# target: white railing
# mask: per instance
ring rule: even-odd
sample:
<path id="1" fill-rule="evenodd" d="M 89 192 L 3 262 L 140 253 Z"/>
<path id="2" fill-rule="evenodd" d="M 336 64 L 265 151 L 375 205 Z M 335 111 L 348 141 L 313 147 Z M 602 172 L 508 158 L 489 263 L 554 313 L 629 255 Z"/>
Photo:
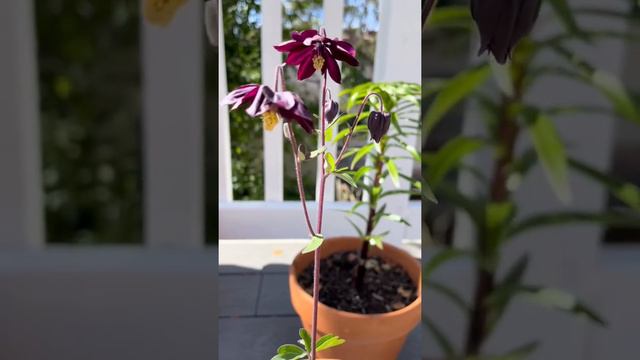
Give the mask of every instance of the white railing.
<path id="1" fill-rule="evenodd" d="M 219 175 L 219 192 L 225 195 L 220 197 L 219 210 L 220 238 L 299 238 L 308 236 L 303 227 L 302 216 L 297 201 L 283 201 L 283 162 L 292 159 L 284 159 L 281 125 L 273 132 L 263 132 L 265 153 L 264 162 L 264 187 L 265 201 L 233 201 L 229 187 L 231 180 L 230 161 L 230 146 L 228 116 L 226 107 L 219 110 L 219 163 L 223 165 Z M 420 28 L 419 2 L 407 2 L 406 6 L 392 6 L 392 0 L 380 0 L 380 22 L 374 62 L 374 81 L 403 81 L 420 83 L 421 79 Z M 275 67 L 283 62 L 282 54 L 273 50 L 273 45 L 282 42 L 282 5 L 280 0 L 262 0 L 261 55 L 262 83 L 269 84 L 274 83 Z M 404 239 L 420 239 L 421 210 L 420 201 L 409 201 L 409 196 L 396 196 L 387 201 L 387 210 L 406 216 L 413 226 L 408 228 L 395 225 L 385 225 L 390 232 L 389 241 L 398 242 Z M 354 234 L 344 214 L 336 211 L 348 209 L 349 203 L 335 202 L 335 182 L 329 181 L 326 189 L 327 213 L 329 228 L 332 235 Z M 344 0 L 325 0 L 323 4 L 324 26 L 331 36 L 341 37 L 343 29 Z M 417 164 L 410 160 L 402 160 L 397 163 L 400 172 L 410 174 Z M 329 89 L 333 95 L 340 92 L 339 85 L 329 81 Z M 417 144 L 417 136 L 409 136 L 403 140 L 410 144 Z M 224 64 L 225 58 L 224 47 L 220 46 L 219 63 Z M 226 84 L 220 84 L 220 98 L 227 93 Z M 221 66 L 221 79 L 226 79 L 225 68 Z M 313 213 L 316 207 L 315 202 L 310 202 L 310 208 Z M 330 145 L 329 150 L 335 151 L 335 145 Z M 392 186 L 389 181 L 384 187 Z"/>

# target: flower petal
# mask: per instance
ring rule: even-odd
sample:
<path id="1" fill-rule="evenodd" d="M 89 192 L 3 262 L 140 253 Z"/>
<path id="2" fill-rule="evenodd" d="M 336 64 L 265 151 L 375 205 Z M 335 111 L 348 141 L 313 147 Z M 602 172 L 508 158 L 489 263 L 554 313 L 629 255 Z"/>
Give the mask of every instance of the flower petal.
<path id="1" fill-rule="evenodd" d="M 246 109 L 246 113 L 253 117 L 261 115 L 270 109 L 273 102 L 274 92 L 267 86 L 261 85 L 258 90 L 254 100 L 250 106 Z"/>
<path id="2" fill-rule="evenodd" d="M 311 47 L 305 47 L 302 45 L 303 48 L 290 52 L 285 62 L 290 65 L 300 65 L 308 57 L 313 57 L 314 53 L 314 49 Z"/>
<path id="3" fill-rule="evenodd" d="M 332 41 L 335 43 L 335 46 L 346 52 L 353 57 L 357 56 L 356 55 L 356 51 L 354 47 L 351 44 L 347 42 L 336 38 Z"/>
<path id="4" fill-rule="evenodd" d="M 302 46 L 302 43 L 295 40 L 289 40 L 274 46 L 275 49 L 280 52 L 287 52 L 292 51 Z"/>
<path id="5" fill-rule="evenodd" d="M 325 116 L 325 120 L 329 123 L 331 123 L 339 113 L 339 105 L 336 101 L 330 100 L 328 100 L 325 104 L 324 108 Z"/>
<path id="6" fill-rule="evenodd" d="M 309 78 L 315 71 L 315 69 L 313 65 L 313 56 L 309 56 L 299 65 L 298 72 L 298 80 L 303 80 Z"/>
<path id="7" fill-rule="evenodd" d="M 330 49 L 332 56 L 337 60 L 339 60 L 347 63 L 352 66 L 359 66 L 359 62 L 350 52 L 346 51 L 340 47 L 333 44 L 333 45 Z"/>
<path id="8" fill-rule="evenodd" d="M 278 113 L 284 118 L 288 120 L 293 120 L 297 122 L 307 133 L 312 133 L 314 128 L 313 127 L 313 122 L 311 114 L 305 106 L 301 102 L 297 102 L 295 106 L 291 110 L 282 109 L 278 109 Z"/>
<path id="9" fill-rule="evenodd" d="M 333 80 L 337 83 L 341 83 L 341 75 L 340 68 L 337 62 L 329 52 L 323 49 L 322 53 L 323 57 L 325 60 L 325 64 L 329 72 L 329 74 Z"/>
<path id="10" fill-rule="evenodd" d="M 233 105 L 231 111 L 236 109 L 243 104 L 252 102 L 256 95 L 260 86 L 256 84 L 246 84 L 248 85 L 243 85 L 237 88 L 232 91 L 221 101 L 221 105 Z"/>
<path id="11" fill-rule="evenodd" d="M 294 31 L 291 35 L 292 39 L 298 41 L 302 42 L 303 41 L 307 38 L 312 37 L 318 34 L 318 31 L 313 29 L 309 29 L 304 31 L 300 33 Z"/>
<path id="12" fill-rule="evenodd" d="M 273 104 L 279 107 L 287 110 L 293 108 L 296 104 L 296 96 L 292 92 L 286 91 L 281 92 L 276 92 L 273 98 Z"/>

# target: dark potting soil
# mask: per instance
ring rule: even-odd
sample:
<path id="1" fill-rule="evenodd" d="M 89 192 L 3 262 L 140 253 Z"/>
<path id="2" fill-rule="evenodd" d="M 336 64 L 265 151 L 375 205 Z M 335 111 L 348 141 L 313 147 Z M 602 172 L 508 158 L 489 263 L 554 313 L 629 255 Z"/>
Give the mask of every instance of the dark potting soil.
<path id="1" fill-rule="evenodd" d="M 360 260 L 357 252 L 338 252 L 320 261 L 320 302 L 335 309 L 356 313 L 369 314 L 384 313 L 402 309 L 414 301 L 417 297 L 417 287 L 404 269 L 398 265 L 390 263 L 377 256 L 368 258 L 365 263 L 365 273 L 362 290 L 358 291 L 355 286 L 357 267 Z M 313 287 L 313 263 L 298 275 L 298 282 L 311 296 Z"/>

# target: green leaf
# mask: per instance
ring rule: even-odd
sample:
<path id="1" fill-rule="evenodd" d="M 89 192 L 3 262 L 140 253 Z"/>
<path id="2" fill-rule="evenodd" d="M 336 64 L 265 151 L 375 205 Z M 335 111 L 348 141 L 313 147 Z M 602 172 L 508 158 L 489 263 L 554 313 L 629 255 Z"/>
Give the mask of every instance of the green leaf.
<path id="1" fill-rule="evenodd" d="M 352 160 L 350 167 L 353 169 L 357 163 L 373 149 L 375 145 L 374 143 L 370 143 L 362 147 L 357 151 Z"/>
<path id="2" fill-rule="evenodd" d="M 487 357 L 477 358 L 479 360 L 523 360 L 528 359 L 533 352 L 538 348 L 538 342 L 534 341 L 523 345 L 516 348 L 503 355 L 485 356 Z M 476 358 L 466 359 L 469 360 L 476 360 Z"/>
<path id="3" fill-rule="evenodd" d="M 602 326 L 606 326 L 606 322 L 594 311 L 581 302 L 573 295 L 563 290 L 551 288 L 534 288 L 536 287 L 523 290 L 521 296 L 527 300 L 542 306 L 554 309 L 569 312 L 581 316 L 583 316 L 596 323 Z"/>
<path id="4" fill-rule="evenodd" d="M 476 151 L 484 146 L 485 142 L 480 139 L 465 137 L 456 137 L 445 145 L 437 152 L 432 156 L 425 159 L 426 169 L 425 179 L 433 188 L 437 188 L 440 183 L 451 170 L 453 170 L 464 157 Z"/>
<path id="5" fill-rule="evenodd" d="M 368 166 L 363 166 L 357 170 L 353 177 L 356 182 L 360 181 L 360 180 L 363 176 L 367 174 L 367 172 L 371 170 L 373 168 Z"/>
<path id="6" fill-rule="evenodd" d="M 622 181 L 618 179 L 611 177 L 604 173 L 599 171 L 583 162 L 573 159 L 569 159 L 569 163 L 570 167 L 576 170 L 603 185 L 605 185 L 614 196 L 634 210 L 640 211 L 640 188 L 632 183 Z"/>
<path id="7" fill-rule="evenodd" d="M 333 135 L 333 127 L 330 126 L 325 129 L 325 143 L 329 143 L 332 141 Z"/>
<path id="8" fill-rule="evenodd" d="M 576 34 L 582 33 L 577 23 L 572 10 L 567 1 L 568 0 L 549 0 L 552 7 L 558 17 L 562 22 L 566 30 L 571 33 Z"/>
<path id="9" fill-rule="evenodd" d="M 347 218 L 346 219 L 352 226 L 356 231 L 358 234 L 360 238 L 364 238 L 364 234 L 360 227 L 355 224 L 351 219 Z"/>
<path id="10" fill-rule="evenodd" d="M 395 222 L 401 223 L 407 226 L 411 226 L 411 224 L 399 215 L 395 214 L 389 214 L 387 213 L 382 216 L 383 219 Z"/>
<path id="11" fill-rule="evenodd" d="M 358 188 L 358 185 L 350 175 L 345 173 L 336 173 L 335 175 L 346 182 L 351 186 L 355 188 Z"/>
<path id="12" fill-rule="evenodd" d="M 309 354 L 311 351 L 311 338 L 307 331 L 303 328 L 300 328 L 299 331 L 299 335 L 305 347 L 305 349 Z"/>
<path id="13" fill-rule="evenodd" d="M 415 147 L 404 142 L 400 141 L 400 147 L 402 148 L 410 154 L 415 161 L 421 161 L 421 157 Z"/>
<path id="14" fill-rule="evenodd" d="M 497 250 L 509 224 L 515 214 L 515 205 L 510 202 L 501 202 L 499 203 L 491 202 L 486 205 L 485 214 L 485 221 L 488 250 L 492 253 Z"/>
<path id="15" fill-rule="evenodd" d="M 369 245 L 378 247 L 379 249 L 383 249 L 383 235 L 373 235 L 368 237 Z"/>
<path id="16" fill-rule="evenodd" d="M 326 165 L 327 167 L 327 173 L 332 173 L 334 172 L 336 168 L 336 164 L 335 159 L 331 153 L 330 152 L 326 152 L 325 155 L 325 159 L 327 163 Z"/>
<path id="17" fill-rule="evenodd" d="M 305 350 L 296 345 L 292 344 L 286 344 L 281 346 L 280 346 L 277 351 L 279 355 L 286 354 L 292 354 L 297 355 L 304 354 Z"/>
<path id="18" fill-rule="evenodd" d="M 423 314 L 423 321 L 431 333 L 438 344 L 441 350 L 445 355 L 445 359 L 458 359 L 453 346 L 451 342 L 440 328 L 428 316 Z"/>
<path id="19" fill-rule="evenodd" d="M 463 313 L 467 314 L 470 309 L 469 305 L 461 295 L 451 288 L 439 282 L 433 280 L 424 281 L 429 290 L 430 289 L 437 292 L 446 297 L 454 304 L 458 306 Z"/>
<path id="20" fill-rule="evenodd" d="M 437 95 L 432 103 L 427 109 L 425 114 L 423 131 L 430 132 L 450 109 L 463 100 L 478 87 L 484 83 L 490 74 L 490 68 L 487 66 L 482 66 L 461 73 L 448 81 Z"/>
<path id="21" fill-rule="evenodd" d="M 307 356 L 307 352 L 298 346 L 293 344 L 286 344 L 279 347 L 277 351 L 277 355 L 270 360 L 299 360 Z"/>
<path id="22" fill-rule="evenodd" d="M 320 147 L 320 148 L 310 152 L 310 158 L 314 158 L 321 154 L 323 154 L 326 150 L 326 146 L 325 146 Z"/>
<path id="23" fill-rule="evenodd" d="M 640 124 L 640 112 L 627 92 L 627 91 L 619 78 L 607 72 L 599 70 L 595 70 L 591 76 L 591 82 L 596 87 L 610 100 L 613 105 L 616 112 L 625 119 L 630 120 L 636 123 Z"/>
<path id="24" fill-rule="evenodd" d="M 567 203 L 570 201 L 571 197 L 568 178 L 568 162 L 566 152 L 563 144 L 551 120 L 543 114 L 538 113 L 537 117 L 533 123 L 529 125 L 529 134 L 530 134 L 539 158 L 552 187 L 557 196 L 562 202 Z"/>
<path id="25" fill-rule="evenodd" d="M 397 188 L 400 186 L 398 169 L 397 168 L 394 161 L 392 159 L 388 159 L 386 162 L 387 168 L 392 181 L 395 187 Z"/>
<path id="26" fill-rule="evenodd" d="M 452 260 L 457 259 L 468 256 L 471 254 L 469 251 L 452 248 L 449 248 L 442 250 L 435 255 L 429 260 L 424 268 L 423 273 L 425 279 L 429 279 L 434 271 L 444 264 Z"/>
<path id="27" fill-rule="evenodd" d="M 512 238 L 520 234 L 540 227 L 549 226 L 554 226 L 579 223 L 592 224 L 603 224 L 611 227 L 632 228 L 636 229 L 640 228 L 640 215 L 629 213 L 612 211 L 612 212 L 597 213 L 581 212 L 564 212 L 548 213 L 533 215 L 520 221 L 512 226 L 507 232 L 507 238 Z"/>
<path id="28" fill-rule="evenodd" d="M 426 200 L 430 201 L 435 204 L 438 204 L 438 201 L 429 184 L 425 183 L 423 187 L 424 189 L 422 193 L 425 196 L 423 196 Z"/>
<path id="29" fill-rule="evenodd" d="M 509 304 L 521 289 L 521 283 L 528 265 L 529 259 L 528 255 L 524 254 L 512 265 L 503 279 L 496 288 L 488 299 L 488 303 L 490 306 L 490 312 L 488 318 L 489 323 L 488 328 L 493 329 L 499 321 Z"/>
<path id="30" fill-rule="evenodd" d="M 472 18 L 468 6 L 456 5 L 458 6 L 446 6 L 438 7 L 437 10 L 431 12 L 428 18 L 426 27 L 429 29 L 438 28 L 453 28 L 451 27 L 469 29 L 472 23 Z"/>
<path id="31" fill-rule="evenodd" d="M 317 234 L 317 235 L 312 236 L 311 242 L 303 249 L 302 253 L 304 254 L 309 253 L 314 251 L 321 246 L 324 240 L 324 238 L 321 234 Z"/>
<path id="32" fill-rule="evenodd" d="M 322 336 L 317 342 L 316 347 L 316 351 L 321 351 L 341 345 L 345 343 L 346 341 L 335 335 L 329 334 Z"/>

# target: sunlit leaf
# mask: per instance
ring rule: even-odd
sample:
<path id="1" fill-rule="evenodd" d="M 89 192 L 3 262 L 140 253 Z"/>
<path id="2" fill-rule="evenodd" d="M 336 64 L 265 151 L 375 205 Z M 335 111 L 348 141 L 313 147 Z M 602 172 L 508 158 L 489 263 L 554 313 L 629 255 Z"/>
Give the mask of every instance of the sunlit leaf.
<path id="1" fill-rule="evenodd" d="M 528 129 L 539 158 L 542 164 L 548 179 L 555 193 L 559 199 L 565 203 L 569 202 L 571 198 L 568 177 L 568 163 L 567 156 L 564 145 L 561 140 L 554 125 L 550 119 L 543 114 L 539 113 L 536 119 L 529 125 Z"/>
<path id="2" fill-rule="evenodd" d="M 426 180 L 432 187 L 437 188 L 440 183 L 449 172 L 455 168 L 464 157 L 482 148 L 486 144 L 483 140 L 474 138 L 464 137 L 456 137 L 445 145 L 435 154 L 425 159 L 426 167 L 426 172 L 425 176 Z"/>
<path id="3" fill-rule="evenodd" d="M 472 69 L 461 73 L 448 81 L 437 95 L 434 100 L 427 108 L 425 113 L 423 131 L 429 133 L 439 122 L 450 109 L 463 100 L 472 92 L 486 81 L 491 72 L 489 66 L 484 66 Z"/>
<path id="4" fill-rule="evenodd" d="M 318 235 L 312 236 L 311 240 L 307 246 L 303 249 L 302 253 L 304 254 L 315 251 L 317 249 L 321 246 L 324 240 L 324 237 L 320 234 L 316 234 Z"/>

